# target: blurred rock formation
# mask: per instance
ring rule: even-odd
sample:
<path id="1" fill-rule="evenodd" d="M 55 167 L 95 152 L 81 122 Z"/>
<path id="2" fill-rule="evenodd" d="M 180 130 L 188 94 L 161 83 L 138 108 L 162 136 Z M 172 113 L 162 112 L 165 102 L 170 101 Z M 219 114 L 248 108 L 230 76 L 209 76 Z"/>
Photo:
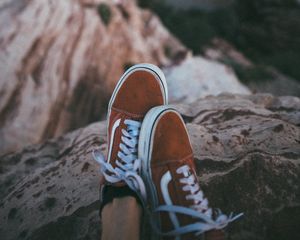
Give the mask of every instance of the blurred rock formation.
<path id="1" fill-rule="evenodd" d="M 19 0 L 8 0 L 0 2 L 0 149 L 0 153 L 10 152 L 32 143 L 37 143 L 50 137 L 57 136 L 65 132 L 98 120 L 105 115 L 105 110 L 108 99 L 122 72 L 133 64 L 143 62 L 149 62 L 159 65 L 167 65 L 185 55 L 186 49 L 163 27 L 158 18 L 149 11 L 139 9 L 133 0 L 119 2 L 115 1 L 95 0 L 66 0 L 62 1 L 42 0 L 23 1 Z"/>
<path id="2" fill-rule="evenodd" d="M 250 90 L 242 84 L 240 83 L 231 67 L 227 66 L 216 61 L 209 60 L 199 56 L 194 57 L 189 57 L 179 64 L 169 67 L 163 69 L 167 79 L 170 102 L 190 103 L 200 98 L 210 95 L 217 95 L 223 92 L 246 94 L 250 94 Z"/>
<path id="3" fill-rule="evenodd" d="M 213 38 L 209 46 L 203 48 L 203 53 L 206 58 L 223 63 L 233 68 L 234 72 L 237 74 L 239 79 L 250 88 L 252 92 L 258 93 L 258 92 L 262 93 L 267 92 L 273 94 L 277 96 L 283 96 L 290 95 L 300 97 L 300 82 L 286 75 L 279 71 L 275 68 L 271 66 L 267 66 L 262 64 L 257 64 L 252 61 L 239 51 L 231 44 L 225 40 L 220 38 Z"/>
<path id="4" fill-rule="evenodd" d="M 201 97 L 227 92 L 246 94 L 250 92 L 237 79 L 231 68 L 219 63 L 200 57 L 193 57 L 190 51 L 168 32 L 157 17 L 149 11 L 138 8 L 134 0 L 120 1 L 88 0 L 66 1 L 60 1 L 55 4 L 49 0 L 14 1 L 8 0 L 0 3 L 0 120 L 0 154 L 11 152 L 33 143 L 38 143 L 51 137 L 57 136 L 105 117 L 107 102 L 116 83 L 123 72 L 134 63 L 148 62 L 163 66 L 166 73 L 170 88 L 171 102 L 190 102 Z"/>
<path id="5" fill-rule="evenodd" d="M 287 79 L 287 85 L 297 86 L 295 81 L 300 82 L 300 71 L 299 67 L 300 63 L 300 6 L 298 0 L 235 0 L 231 1 L 215 0 L 210 1 L 202 0 L 191 0 L 185 1 L 175 0 L 138 0 L 139 4 L 144 7 L 151 9 L 159 15 L 161 19 L 170 31 L 176 35 L 186 46 L 198 54 L 203 52 L 203 47 L 206 47 L 213 38 L 220 38 L 225 39 L 235 46 L 239 51 L 244 53 L 248 57 L 257 65 L 262 68 L 267 67 L 275 68 L 274 79 L 275 84 L 278 88 L 283 87 L 282 94 L 288 91 L 284 85 L 280 83 L 281 79 Z M 272 89 L 271 84 L 265 84 L 256 87 L 260 90 L 267 86 L 266 90 L 276 90 L 276 87 Z M 288 95 L 294 95 L 295 91 L 291 91 Z M 253 82 L 259 82 L 260 80 L 254 78 Z M 239 79 L 243 82 L 243 79 L 238 75 Z M 210 5 L 210 8 L 205 7 Z"/>

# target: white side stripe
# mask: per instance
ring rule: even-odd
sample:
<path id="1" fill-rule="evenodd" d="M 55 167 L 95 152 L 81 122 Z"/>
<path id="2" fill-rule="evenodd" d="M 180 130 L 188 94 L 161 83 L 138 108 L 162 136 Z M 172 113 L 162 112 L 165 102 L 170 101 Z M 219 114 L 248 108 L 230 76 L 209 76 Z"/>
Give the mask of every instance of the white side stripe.
<path id="1" fill-rule="evenodd" d="M 172 180 L 172 175 L 171 177 L 170 171 L 168 171 L 162 176 L 161 180 L 160 185 L 163 197 L 166 204 L 167 205 L 173 205 L 172 201 L 169 194 L 168 187 L 169 182 Z M 169 215 L 171 220 L 173 224 L 175 229 L 179 228 L 179 223 L 177 217 L 175 213 L 170 212 Z M 179 239 L 177 236 L 176 239 Z"/>
<path id="2" fill-rule="evenodd" d="M 119 127 L 121 120 L 122 119 L 118 119 L 114 124 L 112 128 L 111 136 L 110 140 L 110 144 L 109 153 L 107 161 L 108 163 L 110 162 L 111 154 L 113 143 L 114 138 L 116 129 Z"/>

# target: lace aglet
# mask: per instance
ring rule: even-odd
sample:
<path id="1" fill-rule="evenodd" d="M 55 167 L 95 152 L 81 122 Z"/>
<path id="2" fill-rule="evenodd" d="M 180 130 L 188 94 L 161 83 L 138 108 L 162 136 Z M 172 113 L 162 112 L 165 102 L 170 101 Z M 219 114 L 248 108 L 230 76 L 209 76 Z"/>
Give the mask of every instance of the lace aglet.
<path id="1" fill-rule="evenodd" d="M 95 161 L 100 164 L 105 161 L 104 155 L 97 149 L 93 150 L 92 154 Z"/>
<path id="2" fill-rule="evenodd" d="M 245 213 L 241 213 L 237 215 L 232 218 L 231 217 L 231 222 L 234 221 L 239 218 L 243 216 L 244 214 Z"/>

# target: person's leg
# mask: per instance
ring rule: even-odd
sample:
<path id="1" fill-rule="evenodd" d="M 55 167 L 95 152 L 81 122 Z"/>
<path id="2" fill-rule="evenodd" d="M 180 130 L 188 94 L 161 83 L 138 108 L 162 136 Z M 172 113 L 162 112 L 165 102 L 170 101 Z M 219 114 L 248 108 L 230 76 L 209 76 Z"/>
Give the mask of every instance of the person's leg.
<path id="1" fill-rule="evenodd" d="M 107 156 L 106 158 L 96 151 L 94 153 L 95 160 L 99 162 L 101 166 L 101 170 L 104 181 L 101 185 L 101 197 L 102 239 L 138 239 L 141 219 L 141 208 L 138 201 L 146 201 L 146 192 L 143 180 L 140 175 L 141 169 L 141 163 L 138 157 L 137 151 L 140 127 L 145 115 L 152 107 L 167 104 L 167 87 L 165 78 L 163 72 L 155 66 L 150 64 L 139 64 L 132 67 L 125 72 L 117 84 L 110 100 L 108 107 Z"/>
<path id="2" fill-rule="evenodd" d="M 240 217 L 242 214 L 234 216 L 232 214 L 228 217 L 219 211 L 214 211 L 209 207 L 208 200 L 205 198 L 197 179 L 192 147 L 189 138 L 185 124 L 180 114 L 174 109 L 168 106 L 160 106 L 150 110 L 145 117 L 140 132 L 140 140 L 138 148 L 139 156 L 142 162 L 142 176 L 147 187 L 148 196 L 150 209 L 156 213 L 153 219 L 164 235 L 162 236 L 164 240 L 184 240 L 199 239 L 198 235 L 203 234 L 204 240 L 224 240 L 224 232 L 221 230 L 231 222 Z"/>
<path id="3" fill-rule="evenodd" d="M 101 216 L 102 220 L 102 235 L 101 240 L 117 240 L 121 239 L 124 240 L 128 239 L 129 240 L 138 240 L 140 235 L 140 230 L 142 211 L 141 207 L 135 198 L 130 196 L 131 197 L 118 198 L 114 198 L 112 202 L 107 204 L 102 210 Z"/>

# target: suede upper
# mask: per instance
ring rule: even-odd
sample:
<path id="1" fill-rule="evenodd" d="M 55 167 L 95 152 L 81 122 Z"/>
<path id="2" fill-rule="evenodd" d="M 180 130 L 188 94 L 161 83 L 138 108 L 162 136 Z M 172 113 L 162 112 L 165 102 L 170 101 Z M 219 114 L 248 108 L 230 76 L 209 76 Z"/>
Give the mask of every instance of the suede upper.
<path id="1" fill-rule="evenodd" d="M 157 78 L 153 73 L 143 70 L 138 70 L 126 76 L 126 81 L 122 85 L 117 94 L 112 105 L 112 109 L 122 112 L 126 114 L 128 113 L 142 117 L 153 107 L 158 106 L 164 104 L 163 93 L 161 84 Z"/>
<path id="2" fill-rule="evenodd" d="M 117 154 L 119 150 L 119 146 L 121 142 L 122 133 L 122 129 L 126 129 L 127 125 L 123 122 L 127 119 L 139 121 L 142 121 L 145 115 L 152 107 L 164 104 L 164 94 L 162 85 L 155 73 L 144 70 L 137 70 L 126 75 L 125 79 L 116 91 L 116 93 L 111 105 L 110 113 L 108 121 L 108 150 L 107 161 L 112 164 L 113 167 L 117 167 L 115 163 L 118 158 Z M 124 182 L 114 184 L 118 186 L 123 186 Z"/>
<path id="3" fill-rule="evenodd" d="M 182 188 L 185 186 L 179 180 L 184 176 L 175 172 L 178 168 L 184 165 L 188 165 L 192 171 L 190 172 L 196 176 L 192 150 L 188 135 L 183 121 L 178 113 L 172 111 L 170 112 L 165 112 L 157 121 L 153 130 L 154 137 L 153 138 L 153 143 L 151 159 L 151 169 L 152 177 L 158 196 L 159 205 L 165 205 L 166 203 L 162 194 L 161 183 L 162 178 L 168 171 L 172 178 L 172 179 L 168 185 L 168 191 L 171 197 L 172 204 L 187 207 L 194 204 L 192 200 L 186 200 L 186 196 L 187 192 L 183 192 Z M 161 227 L 163 232 L 167 232 L 173 230 L 174 228 L 168 213 L 162 212 L 164 213 L 160 213 Z M 187 225 L 195 222 L 195 220 L 188 216 L 177 214 L 181 226 Z M 194 239 L 194 233 L 182 235 L 180 239 Z M 175 239 L 166 237 L 163 239 Z"/>
<path id="4" fill-rule="evenodd" d="M 158 198 L 159 206 L 168 204 L 165 200 L 161 186 L 163 177 L 169 172 L 171 176 L 171 180 L 168 184 L 167 188 L 173 205 L 189 207 L 195 204 L 193 200 L 187 200 L 185 197 L 191 193 L 183 191 L 184 184 L 179 181 L 185 176 L 181 173 L 177 173 L 177 169 L 185 165 L 186 165 L 190 168 L 189 175 L 194 175 L 197 182 L 197 177 L 194 163 L 193 152 L 185 125 L 181 117 L 177 112 L 171 111 L 164 111 L 156 121 L 153 127 L 152 138 L 151 163 L 151 172 L 152 180 L 155 186 Z M 171 220 L 169 213 L 165 212 L 159 213 L 162 233 L 174 230 L 174 226 Z M 197 222 L 197 220 L 189 216 L 181 214 L 176 214 L 178 220 L 181 227 Z M 205 234 L 205 239 L 212 239 L 219 240 L 224 239 L 224 233 L 221 231 L 217 231 L 210 231 Z M 194 233 L 181 235 L 181 239 L 185 240 L 195 239 Z M 164 237 L 164 239 L 174 239 L 174 237 Z"/>

